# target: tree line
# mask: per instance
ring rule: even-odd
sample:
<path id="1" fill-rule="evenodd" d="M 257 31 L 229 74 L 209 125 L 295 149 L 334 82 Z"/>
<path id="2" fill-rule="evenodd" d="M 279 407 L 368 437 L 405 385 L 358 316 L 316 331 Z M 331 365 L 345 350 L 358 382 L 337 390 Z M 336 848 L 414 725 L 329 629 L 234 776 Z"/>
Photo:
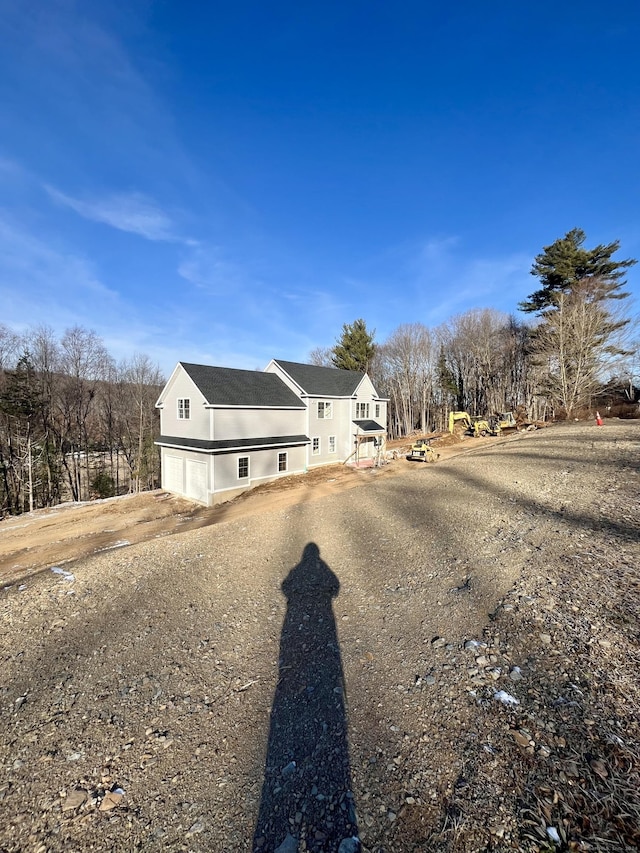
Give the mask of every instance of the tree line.
<path id="1" fill-rule="evenodd" d="M 118 364 L 109 354 L 103 342 L 95 332 L 78 326 L 68 329 L 59 339 L 49 327 L 33 328 L 21 336 L 0 323 L 0 508 L 3 513 L 15 514 L 57 504 L 66 500 L 81 501 L 158 487 L 160 478 L 158 454 L 154 442 L 159 432 L 159 418 L 154 405 L 165 381 L 159 369 L 146 355 L 140 354 Z"/>
<path id="2" fill-rule="evenodd" d="M 314 349 L 309 358 L 314 363 L 369 372 L 377 389 L 390 398 L 388 432 L 393 437 L 408 435 L 415 430 L 443 429 L 451 408 L 482 416 L 504 411 L 517 411 L 527 420 L 578 416 L 588 409 L 601 387 L 619 382 L 630 388 L 629 399 L 633 398 L 634 387 L 630 377 L 630 358 L 637 357 L 638 345 L 629 345 L 630 334 L 637 330 L 628 313 L 623 275 L 637 261 L 612 259 L 621 244 L 617 241 L 585 249 L 586 234 L 575 228 L 536 255 L 531 271 L 541 285 L 518 308 L 535 320 L 522 319 L 491 309 L 472 309 L 432 329 L 418 322 L 400 325 L 379 345 L 363 319 L 345 325 L 334 347 Z"/>

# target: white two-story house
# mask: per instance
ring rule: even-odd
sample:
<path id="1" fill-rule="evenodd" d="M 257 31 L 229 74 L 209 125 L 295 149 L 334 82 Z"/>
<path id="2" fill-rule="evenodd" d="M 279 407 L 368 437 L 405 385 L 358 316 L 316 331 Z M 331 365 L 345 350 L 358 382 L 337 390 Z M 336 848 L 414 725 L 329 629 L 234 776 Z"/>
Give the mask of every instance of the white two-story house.
<path id="1" fill-rule="evenodd" d="M 162 488 L 208 506 L 228 500 L 251 487 L 286 475 L 303 472 L 312 466 L 341 462 L 362 465 L 372 464 L 380 452 L 386 435 L 386 399 L 379 398 L 368 376 L 362 373 L 274 360 L 261 372 L 183 363 L 177 365 L 155 405 L 160 409 L 161 435 L 157 442 L 161 451 Z"/>

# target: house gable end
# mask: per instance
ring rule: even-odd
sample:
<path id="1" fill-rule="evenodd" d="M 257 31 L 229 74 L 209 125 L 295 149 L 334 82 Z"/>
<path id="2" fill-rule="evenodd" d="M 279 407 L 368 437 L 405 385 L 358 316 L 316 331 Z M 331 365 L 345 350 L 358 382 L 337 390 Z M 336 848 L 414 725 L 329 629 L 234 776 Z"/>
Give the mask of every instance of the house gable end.
<path id="1" fill-rule="evenodd" d="M 185 370 L 183 364 L 179 362 L 174 369 L 171 375 L 167 381 L 155 405 L 158 408 L 162 409 L 167 401 L 171 396 L 176 384 L 187 382 L 192 386 L 194 391 L 198 396 L 198 402 L 203 405 L 206 404 L 206 399 L 200 390 L 197 385 Z M 184 392 L 179 392 L 184 396 Z"/>

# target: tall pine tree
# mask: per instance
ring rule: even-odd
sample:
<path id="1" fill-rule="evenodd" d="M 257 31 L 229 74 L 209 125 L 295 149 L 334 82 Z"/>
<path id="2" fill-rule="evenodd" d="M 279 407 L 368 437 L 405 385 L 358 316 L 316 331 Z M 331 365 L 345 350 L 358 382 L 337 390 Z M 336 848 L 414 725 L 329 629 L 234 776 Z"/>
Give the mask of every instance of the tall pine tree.
<path id="1" fill-rule="evenodd" d="M 525 313 L 539 313 L 555 306 L 559 294 L 573 291 L 578 288 L 591 290 L 592 300 L 625 299 L 629 294 L 621 290 L 625 283 L 623 279 L 626 270 L 636 263 L 635 258 L 616 262 L 611 257 L 620 249 L 620 241 L 598 245 L 592 249 L 585 249 L 583 245 L 586 239 L 585 231 L 576 228 L 544 249 L 535 259 L 530 272 L 540 280 L 542 287 L 532 293 L 519 307 Z"/>
<path id="2" fill-rule="evenodd" d="M 334 366 L 341 369 L 365 372 L 369 370 L 375 349 L 374 340 L 374 332 L 369 332 L 363 319 L 357 319 L 351 324 L 344 324 L 341 336 L 332 350 L 331 358 Z"/>
<path id="3" fill-rule="evenodd" d="M 621 345 L 620 333 L 630 321 L 624 314 L 622 302 L 629 294 L 623 290 L 625 271 L 637 262 L 633 259 L 617 261 L 612 257 L 620 247 L 620 241 L 598 245 L 592 249 L 583 248 L 586 236 L 582 230 L 574 229 L 544 249 L 535 259 L 530 273 L 539 279 L 542 286 L 520 304 L 521 311 L 538 314 L 539 322 L 532 333 L 532 349 L 539 366 L 544 368 L 544 378 L 540 390 L 571 416 L 580 408 L 587 406 L 607 367 L 612 368 L 615 357 L 627 354 Z"/>

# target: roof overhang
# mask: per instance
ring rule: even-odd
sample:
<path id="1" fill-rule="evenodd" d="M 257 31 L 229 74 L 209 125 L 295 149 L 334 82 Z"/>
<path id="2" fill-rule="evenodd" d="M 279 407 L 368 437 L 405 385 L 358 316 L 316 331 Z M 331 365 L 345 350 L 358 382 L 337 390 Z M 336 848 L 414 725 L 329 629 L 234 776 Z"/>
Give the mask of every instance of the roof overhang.
<path id="1" fill-rule="evenodd" d="M 214 455 L 238 451 L 259 450 L 299 446 L 311 443 L 306 435 L 298 435 L 236 439 L 210 440 L 165 436 L 161 435 L 155 444 L 162 447 L 200 452 Z"/>
<path id="2" fill-rule="evenodd" d="M 204 406 L 205 409 L 231 409 L 254 410 L 300 411 L 306 411 L 307 406 L 282 406 L 270 405 L 236 404 L 214 403 L 206 403 Z"/>
<path id="3" fill-rule="evenodd" d="M 368 419 L 363 420 L 354 420 L 353 423 L 357 428 L 356 435 L 385 435 L 387 430 L 375 421 Z"/>

